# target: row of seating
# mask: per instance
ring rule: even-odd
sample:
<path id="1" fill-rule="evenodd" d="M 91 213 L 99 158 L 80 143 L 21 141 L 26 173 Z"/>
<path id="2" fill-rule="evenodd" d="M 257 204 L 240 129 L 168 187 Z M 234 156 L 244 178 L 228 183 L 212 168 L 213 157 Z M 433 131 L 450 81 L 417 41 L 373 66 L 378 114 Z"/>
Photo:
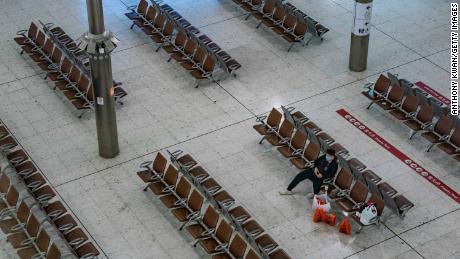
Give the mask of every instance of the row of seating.
<path id="1" fill-rule="evenodd" d="M 147 185 L 144 190 L 148 188 L 157 195 L 161 195 L 160 199 L 166 207 L 172 208 L 172 212 L 182 223 L 181 230 L 185 225 L 188 231 L 196 240 L 193 245 L 195 246 L 199 243 L 205 250 L 209 254 L 223 253 L 212 258 L 291 258 L 281 249 L 277 249 L 278 245 L 260 226 L 242 206 L 233 206 L 235 201 L 201 166 L 197 166 L 196 162 L 189 154 L 181 155 L 180 151 L 169 153 L 172 162 L 168 165 L 168 161 L 161 153 L 157 153 L 153 161 L 148 161 L 141 164 L 142 171 L 136 173 Z M 185 203 L 190 204 L 190 208 L 194 204 L 191 216 L 179 215 L 176 211 L 184 211 Z M 199 212 L 205 197 L 209 204 L 203 215 Z M 233 231 L 236 235 L 230 242 Z M 197 202 L 192 203 L 192 197 L 200 197 L 193 199 Z M 253 247 L 246 252 L 248 245 Z M 221 217 L 221 224 L 217 224 Z M 172 190 L 176 193 L 171 195 Z M 194 187 L 192 192 L 192 183 Z"/>
<path id="2" fill-rule="evenodd" d="M 87 72 L 82 71 L 81 68 L 71 61 L 68 57 L 63 55 L 63 51 L 61 47 L 55 44 L 51 37 L 46 37 L 44 32 L 38 28 L 36 24 L 32 22 L 28 30 L 24 30 L 17 32 L 18 37 L 14 39 L 21 47 L 23 52 L 27 53 L 30 57 L 46 74 L 45 79 L 48 78 L 55 82 L 55 89 L 59 89 L 61 92 L 80 113 L 79 118 L 86 112 L 94 109 L 94 97 L 91 83 Z M 118 86 L 114 88 L 116 99 L 126 96 L 126 92 Z M 65 33 L 63 37 L 68 37 Z"/>
<path id="3" fill-rule="evenodd" d="M 48 23 L 44 24 L 43 22 L 39 21 L 42 25 L 42 28 L 44 32 L 62 51 L 65 57 L 67 57 L 73 64 L 79 68 L 86 77 L 91 78 L 91 75 L 89 69 L 89 56 L 86 52 L 79 49 L 77 43 L 68 35 L 65 32 L 60 26 L 56 26 L 52 23 Z M 113 79 L 113 85 L 114 97 L 115 101 L 121 105 L 124 105 L 121 99 L 128 95 L 126 90 L 122 87 L 122 82 L 117 82 Z"/>
<path id="4" fill-rule="evenodd" d="M 131 12 L 125 14 L 128 18 L 132 20 L 134 25 L 138 27 L 156 43 L 158 44 L 157 51 L 161 48 L 171 57 L 168 60 L 174 59 L 192 75 L 197 82 L 196 88 L 201 80 L 206 80 L 213 82 L 232 74 L 242 66 L 233 59 L 206 35 L 197 36 L 200 32 L 168 5 L 165 4 L 160 6 L 154 0 L 150 6 L 146 0 L 141 0 L 137 6 L 128 7 Z"/>
<path id="5" fill-rule="evenodd" d="M 402 84 L 400 80 L 393 80 L 381 74 L 376 82 L 368 85 L 369 89 L 361 93 L 372 101 L 367 108 L 368 109 L 375 103 L 393 117 L 411 129 L 411 133 L 409 139 L 412 139 L 414 135 L 420 132 L 422 137 L 431 143 L 426 151 L 429 152 L 434 145 L 456 160 L 460 162 L 460 118 L 450 115 L 448 107 L 443 107 L 433 101 L 414 89 L 412 85 Z M 395 76 L 389 74 L 390 78 Z"/>
<path id="6" fill-rule="evenodd" d="M 2 168 L 2 174 L 0 178 L 0 227 L 4 233 L 8 235 L 8 239 L 14 248 L 19 249 L 18 253 L 21 258 L 44 258 L 45 254 L 52 254 L 51 258 L 61 258 L 60 254 L 68 253 L 73 258 L 96 258 L 99 252 L 92 243 L 73 217 L 58 198 L 46 179 L 33 163 L 28 155 L 20 146 L 4 124 L 0 122 L 0 151 L 5 160 L 6 165 Z M 61 243 L 65 243 L 67 250 L 61 251 L 62 245 L 58 247 L 49 246 L 48 229 L 54 229 Z M 43 257 L 33 257 L 37 254 Z"/>
<path id="7" fill-rule="evenodd" d="M 278 0 L 231 0 L 247 12 L 246 20 L 252 15 L 259 21 L 257 27 L 258 29 L 262 23 L 291 44 L 287 51 L 290 51 L 294 45 L 298 43 L 304 46 L 309 44 L 309 43 L 313 38 L 317 38 L 323 40 L 322 36 L 330 30 L 319 23 L 291 4 Z M 311 34 L 311 38 L 307 38 L 307 34 Z"/>
<path id="8" fill-rule="evenodd" d="M 349 152 L 340 144 L 335 142 L 333 138 L 305 116 L 304 114 L 299 111 L 291 114 L 292 108 L 286 108 L 282 106 L 283 114 L 274 107 L 271 111 L 268 116 L 261 116 L 256 119 L 258 123 L 252 127 L 262 136 L 259 144 L 266 140 L 271 144 L 279 147 L 278 150 L 286 157 L 290 158 L 290 162 L 299 169 L 304 169 L 310 167 L 315 159 L 319 156 L 321 152 L 325 152 L 329 147 L 345 157 Z M 283 113 L 285 114 L 284 120 Z"/>
<path id="9" fill-rule="evenodd" d="M 216 43 L 211 40 L 207 35 L 201 34 L 199 30 L 194 27 L 192 27 L 196 30 L 191 30 L 191 26 L 188 25 L 191 24 L 187 21 L 177 12 L 170 6 L 168 4 L 164 4 L 160 5 L 161 1 L 157 1 L 151 0 L 152 6 L 155 6 L 158 10 L 162 10 L 170 15 L 176 21 L 176 28 L 177 32 L 178 32 L 184 29 L 188 33 L 188 37 L 196 42 L 200 45 L 204 45 L 217 56 L 215 56 L 217 62 L 227 75 L 232 75 L 236 77 L 235 71 L 242 67 L 241 65 L 226 52 Z M 184 50 L 185 44 L 181 45 L 179 40 L 179 45 L 175 44 L 173 45 L 181 47 L 179 48 Z M 172 41 L 168 42 L 171 43 Z"/>
<path id="10" fill-rule="evenodd" d="M 382 181 L 381 177 L 371 170 L 357 158 L 348 158 L 349 152 L 345 149 L 326 133 L 322 131 L 319 127 L 300 111 L 293 112 L 294 108 L 286 108 L 282 106 L 282 113 L 274 107 L 267 117 L 257 117 L 258 124 L 254 125 L 254 129 L 263 136 L 259 144 L 265 139 L 276 148 L 284 157 L 289 158 L 292 164 L 299 169 L 304 169 L 313 167 L 314 160 L 316 159 L 329 148 L 336 150 L 340 171 L 331 179 L 325 179 L 324 184 L 332 188 L 328 188 L 328 195 L 333 199 L 345 216 L 351 216 L 360 226 L 358 232 L 364 227 L 359 220 L 354 216 L 355 212 L 359 210 L 361 206 L 369 201 L 373 201 L 376 205 L 379 217 L 382 213 L 385 205 L 394 213 L 402 218 L 408 210 L 414 206 L 409 200 L 402 195 L 397 195 L 397 191 L 393 187 L 387 183 Z M 374 224 L 380 223 L 378 219 Z"/>
<path id="11" fill-rule="evenodd" d="M 181 230 L 185 227 L 195 240 L 194 247 L 199 243 L 207 253 L 213 255 L 213 258 L 242 258 L 245 254 L 247 245 L 238 234 L 233 235 L 233 229 L 224 219 L 220 219 L 220 215 L 210 204 L 207 208 L 202 216 L 201 211 L 203 207 L 204 198 L 195 188 L 192 192 L 191 184 L 185 176 L 181 175 L 177 169 L 172 165 L 167 166 L 167 160 L 159 152 L 154 160 L 151 168 L 146 165 L 147 170 L 141 171 L 136 174 L 147 184 L 144 191 L 148 188 L 155 194 L 159 196 L 160 201 L 166 206 L 179 221 L 183 223 L 179 230 Z M 259 258 L 252 249 L 250 250 L 245 258 Z"/>

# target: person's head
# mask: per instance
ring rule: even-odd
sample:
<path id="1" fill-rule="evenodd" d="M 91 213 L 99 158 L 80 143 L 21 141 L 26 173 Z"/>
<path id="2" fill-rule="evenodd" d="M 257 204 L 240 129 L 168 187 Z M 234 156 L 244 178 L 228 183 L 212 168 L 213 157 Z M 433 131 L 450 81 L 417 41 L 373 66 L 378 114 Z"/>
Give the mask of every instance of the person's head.
<path id="1" fill-rule="evenodd" d="M 336 155 L 334 154 L 336 154 L 335 150 L 331 149 L 327 149 L 326 152 L 326 160 L 329 162 L 331 162 L 336 159 Z"/>

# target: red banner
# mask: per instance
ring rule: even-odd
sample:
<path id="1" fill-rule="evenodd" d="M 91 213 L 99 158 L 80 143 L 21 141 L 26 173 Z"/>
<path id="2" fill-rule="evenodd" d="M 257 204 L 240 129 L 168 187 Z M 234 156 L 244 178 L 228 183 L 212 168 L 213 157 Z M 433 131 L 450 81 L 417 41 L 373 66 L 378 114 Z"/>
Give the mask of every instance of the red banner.
<path id="1" fill-rule="evenodd" d="M 415 85 L 422 90 L 435 98 L 444 104 L 450 107 L 451 104 L 450 99 L 444 96 L 429 86 L 425 84 L 422 82 L 416 82 Z"/>
<path id="2" fill-rule="evenodd" d="M 355 118 L 344 109 L 335 111 L 344 118 L 351 124 L 369 137 L 392 154 L 409 167 L 416 173 L 421 176 L 450 197 L 457 202 L 460 203 L 460 195 L 455 191 L 448 186 L 430 173 L 406 155 L 400 151 L 377 134 Z"/>

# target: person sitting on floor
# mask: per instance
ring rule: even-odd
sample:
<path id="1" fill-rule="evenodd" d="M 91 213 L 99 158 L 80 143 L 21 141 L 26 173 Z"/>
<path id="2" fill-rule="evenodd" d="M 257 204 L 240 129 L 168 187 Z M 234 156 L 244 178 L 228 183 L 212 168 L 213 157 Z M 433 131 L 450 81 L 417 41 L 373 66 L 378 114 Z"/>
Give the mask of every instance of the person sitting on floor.
<path id="1" fill-rule="evenodd" d="M 313 183 L 313 193 L 308 193 L 307 196 L 308 198 L 312 198 L 319 193 L 324 180 L 330 178 L 334 177 L 338 169 L 337 157 L 334 150 L 328 149 L 325 155 L 321 156 L 314 161 L 314 166 L 306 169 L 302 172 L 298 173 L 288 186 L 286 191 L 279 191 L 280 195 L 290 195 L 294 194 L 292 191 L 299 183 L 306 179 L 310 179 Z"/>

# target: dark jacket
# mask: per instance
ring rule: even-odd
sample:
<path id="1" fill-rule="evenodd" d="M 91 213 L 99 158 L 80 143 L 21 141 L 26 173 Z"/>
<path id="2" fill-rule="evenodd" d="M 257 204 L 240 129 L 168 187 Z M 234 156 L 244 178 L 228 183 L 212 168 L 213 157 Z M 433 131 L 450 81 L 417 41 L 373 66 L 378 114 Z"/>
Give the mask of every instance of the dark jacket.
<path id="1" fill-rule="evenodd" d="M 326 179 L 334 177 L 338 169 L 338 166 L 337 159 L 334 160 L 330 163 L 329 164 L 326 160 L 326 155 L 323 155 L 315 160 L 314 163 L 314 167 L 317 168 L 318 168 L 319 172 L 323 175 L 323 179 Z"/>

